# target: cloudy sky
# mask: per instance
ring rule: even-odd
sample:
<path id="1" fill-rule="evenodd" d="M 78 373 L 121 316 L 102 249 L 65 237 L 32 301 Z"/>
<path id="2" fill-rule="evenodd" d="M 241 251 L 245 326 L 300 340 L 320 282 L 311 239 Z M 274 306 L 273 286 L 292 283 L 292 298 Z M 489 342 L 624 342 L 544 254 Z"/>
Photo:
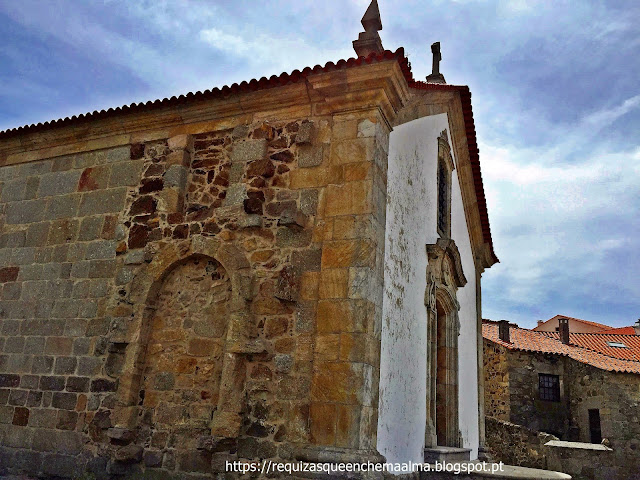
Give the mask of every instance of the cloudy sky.
<path id="1" fill-rule="evenodd" d="M 509 319 L 527 327 L 558 313 L 619 326 L 632 324 L 640 315 L 640 222 L 638 218 L 640 171 L 640 5 L 634 0 L 403 1 L 379 0 L 384 29 L 380 34 L 387 49 L 405 46 L 417 79 L 430 73 L 430 43 L 441 41 L 443 58 L 441 69 L 449 83 L 471 86 L 484 181 L 496 253 L 502 262 L 483 274 L 483 316 L 494 319 Z M 350 41 L 356 38 L 368 0 L 190 1 L 133 0 L 69 1 L 0 0 L 0 130 L 94 110 L 215 87 L 354 56 Z"/>

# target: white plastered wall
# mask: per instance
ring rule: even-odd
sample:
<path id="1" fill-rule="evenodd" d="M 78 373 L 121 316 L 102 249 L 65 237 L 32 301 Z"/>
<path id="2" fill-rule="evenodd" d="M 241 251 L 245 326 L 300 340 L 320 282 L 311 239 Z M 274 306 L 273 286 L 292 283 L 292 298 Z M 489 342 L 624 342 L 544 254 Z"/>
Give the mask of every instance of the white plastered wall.
<path id="1" fill-rule="evenodd" d="M 427 258 L 425 245 L 435 243 L 438 237 L 436 225 L 436 187 L 438 135 L 449 126 L 446 113 L 418 119 L 396 127 L 391 133 L 389 151 L 385 245 L 385 266 L 380 378 L 380 395 L 377 440 L 378 451 L 385 456 L 388 462 L 422 462 L 423 456 L 426 415 L 426 353 L 427 341 L 425 296 Z M 472 458 L 477 458 L 478 436 L 477 362 L 477 334 L 475 272 L 458 179 L 455 169 L 452 176 L 452 236 L 460 251 L 463 269 L 468 283 L 458 290 L 457 298 L 461 306 L 459 314 L 461 325 L 459 341 L 459 418 L 464 447 L 472 448 Z"/>

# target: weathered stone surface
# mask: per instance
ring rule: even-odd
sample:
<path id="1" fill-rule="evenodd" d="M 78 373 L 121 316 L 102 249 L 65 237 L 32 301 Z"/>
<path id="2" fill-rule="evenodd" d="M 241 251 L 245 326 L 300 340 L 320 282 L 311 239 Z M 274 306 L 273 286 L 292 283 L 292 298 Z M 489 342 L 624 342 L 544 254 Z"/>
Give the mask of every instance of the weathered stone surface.
<path id="1" fill-rule="evenodd" d="M 314 167 L 322 164 L 323 160 L 323 150 L 322 146 L 317 145 L 315 146 L 304 146 L 299 149 L 298 158 L 298 167 L 303 168 Z"/>
<path id="2" fill-rule="evenodd" d="M 287 301 L 295 301 L 299 299 L 300 291 L 300 276 L 298 271 L 294 268 L 286 265 L 279 273 L 275 294 L 275 297 Z"/>
<path id="3" fill-rule="evenodd" d="M 300 125 L 297 132 L 296 137 L 296 144 L 309 144 L 313 141 L 314 127 L 313 123 L 309 121 L 303 121 Z"/>
<path id="4" fill-rule="evenodd" d="M 143 448 L 138 445 L 127 445 L 116 449 L 114 459 L 119 462 L 126 463 L 136 463 L 142 461 L 143 452 Z"/>
<path id="5" fill-rule="evenodd" d="M 17 267 L 5 267 L 0 269 L 0 282 L 4 283 L 7 282 L 12 282 L 17 279 L 20 268 L 16 266 Z"/>
<path id="6" fill-rule="evenodd" d="M 258 139 L 254 140 L 246 140 L 235 143 L 231 155 L 231 162 L 240 162 L 247 163 L 256 160 L 260 160 L 266 156 L 267 146 L 267 139 Z"/>
<path id="7" fill-rule="evenodd" d="M 219 437 L 207 436 L 203 436 L 198 439 L 197 449 L 206 451 L 211 452 L 225 452 L 230 451 L 235 449 L 237 445 L 237 439 L 233 438 Z"/>
<path id="8" fill-rule="evenodd" d="M 144 156 L 144 152 L 145 148 L 144 144 L 132 144 L 130 148 L 130 158 L 133 160 L 141 158 Z"/>

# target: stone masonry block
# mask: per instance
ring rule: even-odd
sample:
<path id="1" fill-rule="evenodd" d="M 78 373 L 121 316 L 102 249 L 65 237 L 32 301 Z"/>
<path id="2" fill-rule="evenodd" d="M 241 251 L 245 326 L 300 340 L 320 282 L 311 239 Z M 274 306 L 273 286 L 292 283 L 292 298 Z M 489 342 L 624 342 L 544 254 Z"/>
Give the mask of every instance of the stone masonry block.
<path id="1" fill-rule="evenodd" d="M 323 158 L 323 147 L 320 145 L 305 145 L 301 146 L 298 152 L 298 166 L 301 168 L 305 168 L 317 166 L 321 165 Z"/>
<path id="2" fill-rule="evenodd" d="M 74 373 L 77 365 L 77 358 L 69 356 L 71 357 L 57 357 L 55 361 L 54 370 L 54 374 L 59 375 L 68 375 Z"/>
<path id="3" fill-rule="evenodd" d="M 52 371 L 54 360 L 54 358 L 49 356 L 34 356 L 33 360 L 31 372 L 34 374 L 44 374 L 49 373 Z"/>
<path id="4" fill-rule="evenodd" d="M 115 213 L 120 212 L 123 208 L 127 189 L 123 187 L 117 188 L 84 193 L 80 204 L 79 215 L 85 216 L 108 213 Z"/>
<path id="5" fill-rule="evenodd" d="M 169 153 L 166 158 L 167 165 L 172 166 L 178 166 L 189 167 L 191 158 L 189 152 L 181 149 L 173 152 Z"/>
<path id="6" fill-rule="evenodd" d="M 81 172 L 80 170 L 70 170 L 50 173 L 41 176 L 38 197 L 54 196 L 59 195 L 63 195 L 75 192 L 77 190 Z"/>
<path id="7" fill-rule="evenodd" d="M 244 138 L 248 135 L 249 131 L 249 126 L 247 125 L 238 125 L 233 129 L 232 133 L 232 137 L 235 139 L 239 139 Z"/>
<path id="8" fill-rule="evenodd" d="M 112 165 L 109 183 L 110 188 L 126 186 L 134 186 L 138 184 L 141 177 L 143 165 L 143 161 L 125 161 L 127 162 L 116 163 Z"/>
<path id="9" fill-rule="evenodd" d="M 25 179 L 17 179 L 19 180 L 10 181 L 5 183 L 2 188 L 2 192 L 0 196 L 0 200 L 3 202 L 14 202 L 19 201 L 26 200 L 26 183 Z"/>
<path id="10" fill-rule="evenodd" d="M 19 386 L 20 380 L 20 376 L 13 374 L 0 374 L 0 387 L 5 388 L 14 388 Z"/>
<path id="11" fill-rule="evenodd" d="M 334 165 L 339 165 L 358 162 L 373 162 L 375 146 L 375 138 L 364 137 L 355 139 L 341 141 L 332 143 L 331 148 L 331 163 Z"/>
<path id="12" fill-rule="evenodd" d="M 8 282 L 12 282 L 16 280 L 18 276 L 20 269 L 19 267 L 5 267 L 0 269 L 0 283 Z"/>
<path id="13" fill-rule="evenodd" d="M 98 239 L 102 230 L 103 222 L 103 217 L 99 216 L 94 216 L 92 217 L 85 217 L 82 221 L 79 233 L 78 240 L 81 241 L 88 241 Z"/>
<path id="14" fill-rule="evenodd" d="M 304 215 L 314 215 L 317 213 L 317 209 L 319 200 L 318 190 L 312 189 L 306 189 L 301 192 L 300 197 L 300 209 Z"/>
<path id="15" fill-rule="evenodd" d="M 78 193 L 74 195 L 58 196 L 50 199 L 49 203 L 48 203 L 45 215 L 47 219 L 54 219 L 75 217 L 77 213 L 81 197 Z"/>
<path id="16" fill-rule="evenodd" d="M 267 143 L 266 139 L 257 139 L 255 140 L 246 140 L 236 143 L 233 147 L 231 155 L 231 161 L 235 163 L 237 162 L 246 163 L 264 158 L 267 152 Z"/>
<path id="17" fill-rule="evenodd" d="M 63 390 L 65 383 L 65 378 L 62 376 L 41 376 L 40 379 L 40 390 L 59 391 Z"/>
<path id="18" fill-rule="evenodd" d="M 83 435 L 78 432 L 74 432 L 61 430 L 40 430 L 33 440 L 32 449 L 36 451 L 40 451 L 66 453 L 76 455 L 82 447 L 83 441 Z M 55 414 L 53 416 L 55 421 Z"/>
<path id="19" fill-rule="evenodd" d="M 247 190 L 246 185 L 242 184 L 238 184 L 236 185 L 232 185 L 228 188 L 226 197 L 224 203 L 225 206 L 234 206 L 243 205 L 244 200 L 248 198 L 246 190 Z"/>
<path id="20" fill-rule="evenodd" d="M 83 469 L 82 464 L 76 456 L 56 454 L 51 455 L 45 455 L 43 458 L 43 474 L 60 477 L 76 478 L 83 473 Z"/>
<path id="21" fill-rule="evenodd" d="M 86 168 L 83 170 L 78 183 L 78 191 L 88 191 L 104 189 L 108 186 L 111 167 L 108 165 L 103 165 L 99 166 Z"/>
<path id="22" fill-rule="evenodd" d="M 52 399 L 52 407 L 61 409 L 66 410 L 74 410 L 76 406 L 77 400 L 77 394 L 73 393 L 61 392 L 54 392 Z"/>
<path id="23" fill-rule="evenodd" d="M 34 434 L 34 430 L 19 424 L 17 425 L 10 425 L 5 433 L 1 444 L 8 447 L 26 449 L 30 448 Z"/>
<path id="24" fill-rule="evenodd" d="M 344 268 L 342 269 L 330 269 L 321 271 L 320 278 L 319 288 L 318 292 L 319 298 L 347 298 L 348 292 L 349 270 Z"/>
<path id="25" fill-rule="evenodd" d="M 7 424 L 11 424 L 13 420 L 14 413 L 14 409 L 15 410 L 13 406 L 0 406 L 0 425 Z"/>
<path id="26" fill-rule="evenodd" d="M 121 146 L 108 149 L 105 153 L 105 162 L 110 163 L 128 161 L 130 158 L 130 147 L 126 145 L 125 146 Z"/>
<path id="27" fill-rule="evenodd" d="M 182 150 L 191 151 L 193 147 L 193 138 L 191 135 L 183 134 L 181 135 L 177 135 L 168 139 L 168 145 L 169 149 L 174 150 Z"/>
<path id="28" fill-rule="evenodd" d="M 23 224 L 39 222 L 43 220 L 46 206 L 46 201 L 41 199 L 34 200 L 11 203 L 7 205 L 6 214 L 6 224 Z"/>
<path id="29" fill-rule="evenodd" d="M 296 135 L 296 144 L 308 144 L 312 142 L 314 134 L 314 126 L 313 122 L 307 121 L 303 121 L 300 125 L 298 131 Z"/>
<path id="30" fill-rule="evenodd" d="M 314 444 L 325 445 L 333 445 L 335 441 L 336 429 L 336 405 L 321 403 L 312 403 L 310 409 L 310 421 L 311 437 Z"/>
<path id="31" fill-rule="evenodd" d="M 98 260 L 114 258 L 116 253 L 116 242 L 111 240 L 99 240 L 88 244 L 86 254 L 86 260 Z"/>
<path id="32" fill-rule="evenodd" d="M 165 186 L 179 188 L 177 189 L 183 190 L 185 187 L 187 182 L 188 172 L 187 167 L 180 165 L 171 165 L 165 174 L 164 177 Z"/>

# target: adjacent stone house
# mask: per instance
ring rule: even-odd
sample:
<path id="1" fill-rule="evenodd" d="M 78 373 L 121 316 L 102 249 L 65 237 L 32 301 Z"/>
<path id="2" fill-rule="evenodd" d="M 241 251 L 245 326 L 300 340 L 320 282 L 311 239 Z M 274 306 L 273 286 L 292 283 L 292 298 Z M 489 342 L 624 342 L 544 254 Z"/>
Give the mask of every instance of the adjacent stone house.
<path id="1" fill-rule="evenodd" d="M 562 443 L 555 446 L 565 449 L 560 453 L 547 450 L 545 455 L 558 461 L 542 466 L 570 473 L 577 479 L 590 478 L 625 479 L 640 476 L 640 427 L 638 421 L 638 405 L 640 401 L 640 336 L 628 334 L 606 333 L 612 329 L 602 324 L 604 333 L 569 333 L 569 317 L 560 317 L 558 331 L 538 331 L 523 329 L 505 321 L 495 322 L 487 320 L 483 322 L 485 386 L 485 409 L 487 416 L 521 426 L 530 431 L 552 434 L 561 440 L 578 444 Z M 514 450 L 515 446 L 499 441 L 489 446 L 499 459 L 502 449 Z M 608 449 L 594 448 L 588 462 L 580 451 L 589 448 L 587 444 L 597 444 L 599 448 L 602 442 Z M 540 458 L 531 458 L 522 465 L 540 467 Z M 513 438 L 505 429 L 503 439 Z M 539 451 L 539 446 L 532 446 L 530 451 Z M 581 455 L 581 462 L 570 462 Z"/>
<path id="2" fill-rule="evenodd" d="M 343 461 L 423 461 L 425 446 L 437 457 L 439 446 L 458 448 L 473 459 L 482 453 L 484 438 L 480 278 L 483 270 L 495 264 L 468 87 L 446 85 L 435 60 L 432 82 L 415 81 L 403 49 L 384 51 L 377 33 L 381 26 L 374 1 L 363 21 L 366 30 L 354 44 L 358 57 L 202 92 L 102 111 L 0 132 L 0 472 L 71 477 L 86 472 L 102 477 L 143 472 L 209 476 L 224 471 L 225 461 L 261 459 Z"/>

